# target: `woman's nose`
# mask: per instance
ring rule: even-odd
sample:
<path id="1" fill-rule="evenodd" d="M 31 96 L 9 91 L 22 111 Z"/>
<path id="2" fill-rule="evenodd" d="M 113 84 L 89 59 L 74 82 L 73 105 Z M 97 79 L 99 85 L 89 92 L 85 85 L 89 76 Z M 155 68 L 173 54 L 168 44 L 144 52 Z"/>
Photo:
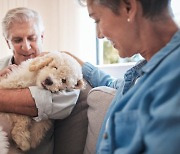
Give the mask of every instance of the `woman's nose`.
<path id="1" fill-rule="evenodd" d="M 31 44 L 28 40 L 24 40 L 22 44 L 22 49 L 26 51 L 30 49 L 31 49 Z"/>
<path id="2" fill-rule="evenodd" d="M 104 37 L 102 33 L 101 32 L 101 31 L 97 25 L 96 26 L 96 34 L 99 39 L 103 39 Z"/>

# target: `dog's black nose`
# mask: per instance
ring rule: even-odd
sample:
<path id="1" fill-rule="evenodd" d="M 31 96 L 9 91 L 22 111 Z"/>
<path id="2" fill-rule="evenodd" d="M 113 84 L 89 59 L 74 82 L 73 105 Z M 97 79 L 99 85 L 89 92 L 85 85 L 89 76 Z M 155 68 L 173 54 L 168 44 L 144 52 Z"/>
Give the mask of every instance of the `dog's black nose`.
<path id="1" fill-rule="evenodd" d="M 49 77 L 45 79 L 45 84 L 48 85 L 52 85 L 53 83 L 53 82 L 50 77 Z"/>

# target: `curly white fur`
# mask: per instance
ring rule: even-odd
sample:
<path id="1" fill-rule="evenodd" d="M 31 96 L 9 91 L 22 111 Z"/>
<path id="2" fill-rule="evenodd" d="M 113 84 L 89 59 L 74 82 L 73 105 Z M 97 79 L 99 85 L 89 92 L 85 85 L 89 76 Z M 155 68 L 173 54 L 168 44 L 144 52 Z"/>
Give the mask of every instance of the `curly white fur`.
<path id="1" fill-rule="evenodd" d="M 68 55 L 64 53 L 56 52 L 58 53 L 50 53 L 43 56 L 34 58 L 21 63 L 21 65 L 13 69 L 11 73 L 6 76 L 7 77 L 0 78 L 0 89 L 25 88 L 31 86 L 37 86 L 51 91 L 52 92 L 56 92 L 62 90 L 81 89 L 85 86 L 84 85 L 81 68 L 79 64 L 75 59 Z M 36 122 L 29 117 L 21 115 L 6 113 L 0 113 L 0 115 L 10 119 L 13 123 L 13 127 L 11 132 L 12 138 L 20 149 L 23 151 L 27 151 L 31 148 L 35 148 L 40 142 L 44 136 L 44 134 L 48 131 L 51 126 L 51 121 L 49 120 L 38 122 Z M 1 141 L 0 144 L 1 147 Z"/>

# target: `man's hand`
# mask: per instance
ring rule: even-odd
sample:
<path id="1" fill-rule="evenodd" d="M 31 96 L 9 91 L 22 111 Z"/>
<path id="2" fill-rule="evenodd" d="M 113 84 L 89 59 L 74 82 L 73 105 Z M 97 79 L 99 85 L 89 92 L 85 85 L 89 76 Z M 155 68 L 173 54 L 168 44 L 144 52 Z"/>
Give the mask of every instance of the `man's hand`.
<path id="1" fill-rule="evenodd" d="M 1 70 L 0 71 L 0 76 L 4 76 L 8 74 L 12 71 L 12 69 L 17 67 L 17 65 L 13 64 L 11 65 L 10 65 L 5 68 Z"/>

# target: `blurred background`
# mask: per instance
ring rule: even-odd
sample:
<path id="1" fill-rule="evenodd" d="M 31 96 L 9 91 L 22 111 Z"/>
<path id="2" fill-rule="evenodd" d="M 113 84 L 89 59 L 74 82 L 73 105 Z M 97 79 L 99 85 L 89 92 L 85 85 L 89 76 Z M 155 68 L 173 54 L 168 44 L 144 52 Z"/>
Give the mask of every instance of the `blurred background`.
<path id="1" fill-rule="evenodd" d="M 0 0 L 0 11 L 1 9 L 0 18 L 1 22 L 7 11 L 12 8 L 25 6 L 24 7 L 31 8 L 39 12 L 43 19 L 45 25 L 44 46 L 44 51 L 52 51 L 57 50 L 61 51 L 63 50 L 71 52 L 85 61 L 88 61 L 94 64 L 102 65 L 105 64 L 115 64 L 131 62 L 135 62 L 141 58 L 138 54 L 130 58 L 123 59 L 118 57 L 117 52 L 111 45 L 111 43 L 105 39 L 99 41 L 96 37 L 95 29 L 95 25 L 93 20 L 89 18 L 87 10 L 84 5 L 79 3 L 79 0 Z M 2 29 L 0 24 L 0 59 L 12 53 L 8 48 L 2 34 Z M 180 0 L 172 0 L 172 8 L 174 16 L 174 20 L 180 25 L 180 9 L 177 7 L 180 6 Z"/>

